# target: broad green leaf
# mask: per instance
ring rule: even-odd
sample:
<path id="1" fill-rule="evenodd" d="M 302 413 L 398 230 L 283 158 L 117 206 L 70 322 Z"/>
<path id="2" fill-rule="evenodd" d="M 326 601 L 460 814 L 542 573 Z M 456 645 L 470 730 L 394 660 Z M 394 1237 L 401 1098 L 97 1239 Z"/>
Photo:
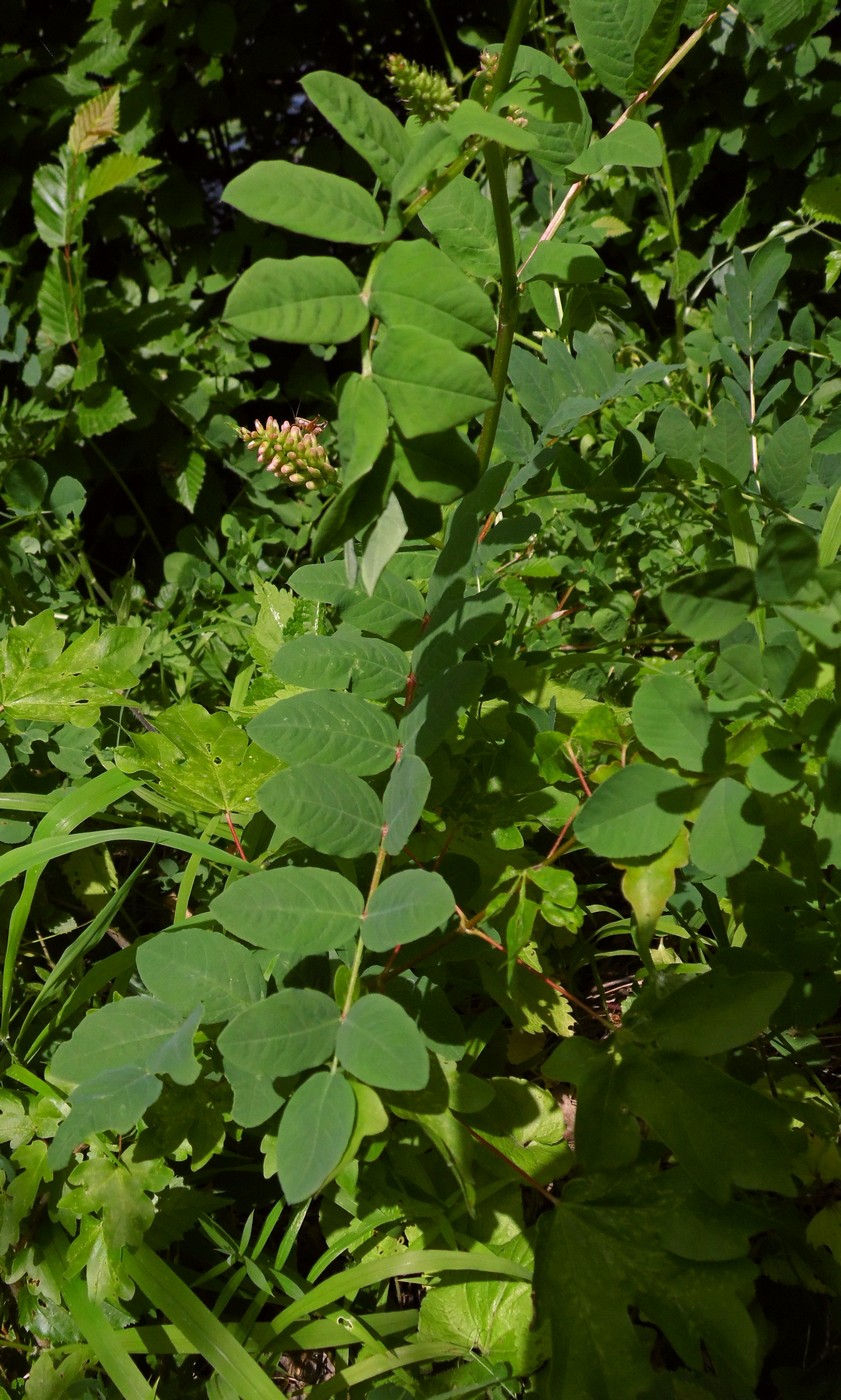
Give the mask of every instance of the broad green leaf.
<path id="1" fill-rule="evenodd" d="M 690 794 L 688 786 L 680 779 L 662 769 L 643 763 L 633 763 L 611 775 L 584 804 L 575 822 L 575 832 L 579 840 L 597 855 L 619 860 L 633 860 L 658 854 L 673 842 L 681 829 Z"/>
<path id="2" fill-rule="evenodd" d="M 359 577 L 367 594 L 372 595 L 384 570 L 394 557 L 405 539 L 409 528 L 397 495 L 392 491 L 388 496 L 381 510 L 364 536 L 362 552 L 359 562 Z"/>
<path id="3" fill-rule="evenodd" d="M 48 1161 L 55 1171 L 67 1165 L 76 1146 L 94 1134 L 109 1131 L 113 1133 L 131 1133 L 146 1111 L 160 1096 L 163 1086 L 161 1079 L 148 1070 L 130 1064 L 104 1070 L 79 1085 L 70 1096 L 70 1114 L 59 1125 L 48 1151 Z"/>
<path id="4" fill-rule="evenodd" d="M 623 1044 L 624 1096 L 630 1110 L 649 1124 L 657 1137 L 671 1149 L 699 1189 L 716 1200 L 726 1201 L 734 1188 L 794 1194 L 792 1179 L 801 1145 L 792 1125 L 792 1115 L 785 1103 L 767 1096 L 702 1059 L 671 1050 L 658 1052 L 627 1043 Z"/>
<path id="5" fill-rule="evenodd" d="M 280 160 L 258 162 L 232 180 L 223 191 L 222 199 L 248 216 L 298 233 L 335 242 L 370 244 L 380 242 L 383 234 L 383 219 L 379 208 L 372 196 L 354 181 L 310 167 Z"/>
<path id="6" fill-rule="evenodd" d="M 497 277 L 499 270 L 499 258 L 493 213 L 490 200 L 483 195 L 475 182 L 460 174 L 443 188 L 420 212 L 420 220 L 437 241 L 444 252 L 463 270 L 485 278 Z"/>
<path id="7" fill-rule="evenodd" d="M 663 608 L 673 626 L 696 641 L 711 641 L 723 637 L 745 619 L 756 604 L 753 574 L 744 567 L 725 567 L 692 574 L 665 589 L 662 595 Z"/>
<path id="8" fill-rule="evenodd" d="M 596 1046 L 582 1036 L 574 1035 L 562 1041 L 544 1063 L 541 1070 L 549 1080 L 569 1082 L 577 1087 L 575 1134 L 576 1158 L 587 1172 L 611 1171 L 629 1167 L 637 1158 L 640 1148 L 640 1126 L 626 1111 L 623 1090 L 622 1056 L 612 1041 Z"/>
<path id="9" fill-rule="evenodd" d="M 383 795 L 383 812 L 385 832 L 383 840 L 384 848 L 389 855 L 397 855 L 403 850 L 420 818 L 427 799 L 431 783 L 431 776 L 425 764 L 416 755 L 404 752 L 391 773 Z"/>
<path id="10" fill-rule="evenodd" d="M 524 152 L 533 150 L 538 142 L 531 132 L 515 123 L 488 111 L 472 99 L 466 99 L 459 104 L 447 120 L 448 129 L 462 141 L 476 134 L 513 150 Z"/>
<path id="11" fill-rule="evenodd" d="M 122 771 L 130 773 L 147 772 L 152 775 L 167 798 L 188 809 L 204 813 L 225 812 L 252 813 L 257 810 L 256 789 L 279 765 L 258 746 L 249 744 L 246 734 L 224 711 L 209 714 L 199 705 L 186 700 L 155 717 L 156 733 L 133 734 L 133 749 L 121 748 L 115 751 L 115 761 Z"/>
<path id="12" fill-rule="evenodd" d="M 106 1064 L 110 1070 L 132 1065 L 155 1074 L 168 1074 L 180 1084 L 194 1083 L 199 1071 L 192 1047 L 193 1032 L 199 1021 L 198 1012 L 185 1020 L 182 1013 L 150 997 L 132 996 L 91 1011 L 74 1031 L 69 1041 L 59 1046 L 52 1058 L 50 1069 L 51 1076 L 59 1083 L 79 1084 L 95 1077 Z"/>
<path id="13" fill-rule="evenodd" d="M 634 55 L 634 68 L 629 80 L 629 91 L 633 93 L 645 91 L 676 47 L 681 18 L 686 5 L 686 0 L 657 0 L 653 13 L 645 30 L 636 44 Z"/>
<path id="14" fill-rule="evenodd" d="M 668 404 L 658 418 L 655 432 L 654 443 L 657 452 L 663 452 L 668 459 L 693 466 L 697 465 L 700 452 L 700 435 L 686 414 L 674 404 Z"/>
<path id="15" fill-rule="evenodd" d="M 560 242 L 556 239 L 538 245 L 528 262 L 523 275 L 523 280 L 540 279 L 575 284 L 584 284 L 599 280 L 605 271 L 605 266 L 599 254 L 592 248 L 586 245 Z"/>
<path id="16" fill-rule="evenodd" d="M 388 434 L 388 408 L 383 394 L 370 377 L 352 374 L 346 378 L 340 395 L 337 428 L 339 457 L 342 465 L 342 485 L 346 488 L 369 473 L 385 445 Z"/>
<path id="17" fill-rule="evenodd" d="M 435 120 L 414 131 L 408 156 L 394 180 L 392 192 L 394 200 L 402 201 L 411 198 L 423 186 L 428 186 L 432 178 L 459 154 L 461 141 L 457 133 L 445 121 Z"/>
<path id="18" fill-rule="evenodd" d="M 51 248 L 58 249 L 71 246 L 75 242 L 80 226 L 79 212 L 74 203 L 72 184 L 68 162 L 64 162 L 60 165 L 44 165 L 37 170 L 33 181 L 32 200 L 36 228 L 42 240 Z"/>
<path id="19" fill-rule="evenodd" d="M 399 736 L 405 752 L 424 758 L 429 757 L 439 745 L 462 711 L 475 703 L 479 696 L 487 673 L 484 662 L 464 661 L 443 670 L 423 688 L 419 687 L 412 705 L 400 722 Z"/>
<path id="20" fill-rule="evenodd" d="M 224 319 L 245 333 L 288 342 L 330 344 L 350 340 L 364 329 L 369 318 L 355 275 L 336 258 L 303 256 L 291 260 L 261 259 L 245 270 L 229 294 L 223 315 Z"/>
<path id="21" fill-rule="evenodd" d="M 117 187 L 160 164 L 158 160 L 149 157 L 121 151 L 107 156 L 97 164 L 87 177 L 84 187 L 84 199 L 88 203 Z"/>
<path id="22" fill-rule="evenodd" d="M 134 417 L 134 413 L 125 395 L 115 386 L 104 384 L 94 384 L 76 401 L 75 412 L 80 434 L 85 438 L 100 436 L 113 430 Z"/>
<path id="23" fill-rule="evenodd" d="M 424 434 L 406 441 L 398 437 L 392 442 L 398 482 L 416 498 L 444 505 L 450 504 L 472 490 L 477 484 L 479 472 L 478 462 L 475 451 L 454 428 L 442 433 Z"/>
<path id="24" fill-rule="evenodd" d="M 364 903 L 363 896 L 356 886 L 337 872 L 315 868 L 286 868 L 259 872 L 233 882 L 211 902 L 211 912 L 229 932 L 246 942 L 297 959 L 345 946 L 356 936 Z"/>
<path id="25" fill-rule="evenodd" d="M 627 866 L 622 881 L 622 891 L 634 911 L 638 940 L 648 946 L 656 931 L 657 924 L 676 888 L 676 871 L 689 862 L 689 849 L 688 832 L 682 827 L 677 836 L 667 850 L 653 860 Z"/>
<path id="26" fill-rule="evenodd" d="M 625 1028 L 641 1042 L 655 1041 L 660 1049 L 704 1057 L 719 1054 L 749 1043 L 766 1031 L 772 1014 L 793 984 L 791 975 L 783 972 L 732 972 L 725 966 L 715 966 L 711 970 L 688 977 L 665 970 L 649 980 L 624 1021 Z"/>
<path id="27" fill-rule="evenodd" d="M 790 791 L 802 781 L 805 773 L 804 755 L 789 749 L 768 749 L 751 760 L 745 774 L 747 782 L 753 790 L 774 796 Z"/>
<path id="28" fill-rule="evenodd" d="M 167 931 L 138 946 L 136 961 L 138 971 L 151 995 L 185 1016 L 201 1003 L 204 1009 L 203 1020 L 207 1024 L 226 1021 L 265 995 L 265 984 L 258 957 L 212 929 L 203 928 L 195 930 L 183 929 Z"/>
<path id="29" fill-rule="evenodd" d="M 343 619 L 363 631 L 372 633 L 387 640 L 401 640 L 408 635 L 415 639 L 425 612 L 425 603 L 422 595 L 413 584 L 387 569 L 378 580 L 372 596 L 358 595 L 347 602 L 343 609 Z"/>
<path id="30" fill-rule="evenodd" d="M 291 1205 L 304 1200 L 316 1193 L 340 1163 L 352 1133 L 356 1112 L 356 1099 L 350 1084 L 340 1073 L 321 1072 L 310 1077 L 298 1088 L 286 1106 L 277 1135 L 276 1148 L 278 1174 L 284 1195 Z"/>
<path id="31" fill-rule="evenodd" d="M 74 293 L 68 281 L 64 260 L 57 251 L 49 256 L 38 293 L 37 306 L 40 317 L 39 343 L 58 348 L 78 340 L 81 331 L 78 295 Z"/>
<path id="32" fill-rule="evenodd" d="M 490 378 L 478 360 L 439 337 L 415 328 L 396 327 L 386 331 L 379 341 L 372 358 L 375 381 L 382 390 L 401 431 L 409 438 L 442 431 L 466 422 L 490 406 L 494 398 Z"/>
<path id="33" fill-rule="evenodd" d="M 630 167 L 655 167 L 662 164 L 663 150 L 657 133 L 643 121 L 630 120 L 596 141 L 568 167 L 571 173 L 578 175 L 589 175 L 612 165 L 620 165 Z"/>
<path id="34" fill-rule="evenodd" d="M 340 1025 L 336 1041 L 336 1054 L 343 1068 L 360 1080 L 377 1088 L 406 1091 L 423 1089 L 429 1079 L 429 1056 L 422 1036 L 416 1024 L 396 1001 L 377 993 L 370 993 L 356 1001 Z"/>
<path id="35" fill-rule="evenodd" d="M 661 674 L 646 680 L 635 695 L 631 712 L 633 724 L 640 742 L 660 759 L 674 759 L 682 769 L 692 772 L 701 772 L 716 755 L 713 751 L 714 722 L 697 687 L 688 677 L 669 674 Z M 722 752 L 717 756 L 723 759 L 723 745 L 718 745 Z"/>
<path id="36" fill-rule="evenodd" d="M 792 509 L 798 505 L 804 494 L 811 464 L 811 432 L 804 416 L 798 415 L 783 423 L 772 436 L 761 453 L 759 468 L 759 479 L 765 490 L 786 509 Z"/>
<path id="37" fill-rule="evenodd" d="M 750 432 L 739 410 L 728 400 L 723 400 L 716 408 L 713 422 L 708 425 L 703 438 L 704 456 L 720 470 L 712 474 L 725 485 L 734 482 L 740 485 L 746 481 L 752 469 L 752 441 Z"/>
<path id="38" fill-rule="evenodd" d="M 527 117 L 529 131 L 537 138 L 538 146 L 531 153 L 532 162 L 542 166 L 558 179 L 565 180 L 567 166 L 587 147 L 593 127 L 585 102 L 576 84 L 561 65 L 539 50 L 521 44 L 517 52 L 512 83 L 503 99 L 516 107 Z"/>
<path id="39" fill-rule="evenodd" d="M 258 804 L 287 838 L 294 838 L 324 854 L 354 857 L 377 849 L 381 838 L 383 820 L 381 804 L 370 787 L 358 776 L 330 766 L 312 763 L 303 763 L 277 774 L 261 787 L 257 795 Z"/>
<path id="40" fill-rule="evenodd" d="M 762 813 L 758 800 L 743 784 L 732 778 L 726 777 L 719 780 L 708 793 L 693 826 L 690 847 L 692 862 L 707 875 L 733 876 L 743 869 L 759 854 L 765 835 Z"/>
<path id="41" fill-rule="evenodd" d="M 336 631 L 328 636 L 310 634 L 290 640 L 278 652 L 272 664 L 273 673 L 287 684 L 314 690 L 323 686 L 342 691 L 351 685 L 355 694 L 369 699 L 385 699 L 404 690 L 409 667 L 407 655 L 396 646 L 377 638 L 363 636 L 358 630 L 343 623 Z"/>
<path id="42" fill-rule="evenodd" d="M 530 1374 L 544 1358 L 545 1342 L 535 1335 L 533 1327 L 534 1306 L 531 1286 L 521 1281 L 474 1280 L 438 1282 L 427 1291 L 421 1304 L 418 1328 L 421 1338 L 444 1341 L 485 1358 L 490 1363 L 506 1364 L 514 1376 Z M 519 1232 L 498 1249 L 502 1257 L 514 1259 L 528 1266 L 533 1260 L 532 1248 L 526 1235 Z"/>
<path id="43" fill-rule="evenodd" d="M 362 922 L 362 935 L 364 944 L 373 951 L 389 951 L 396 946 L 411 942 L 428 934 L 446 922 L 454 912 L 454 898 L 446 882 L 438 873 L 417 869 L 397 872 L 381 883 L 369 900 Z"/>
<path id="44" fill-rule="evenodd" d="M 841 547 L 841 485 L 835 493 L 823 523 L 819 538 L 819 566 L 824 568 L 835 562 Z"/>
<path id="45" fill-rule="evenodd" d="M 405 131 L 396 117 L 385 105 L 370 95 L 356 82 L 335 72 L 318 71 L 307 74 L 302 80 L 302 86 L 313 103 L 350 146 L 365 159 L 386 188 L 390 188 L 408 154 L 409 142 Z"/>
<path id="46" fill-rule="evenodd" d="M 333 1054 L 340 1017 L 340 1010 L 332 999 L 321 992 L 308 988 L 286 988 L 247 1008 L 230 1021 L 219 1036 L 218 1045 L 226 1065 L 235 1066 L 241 1076 L 250 1076 L 271 1083 L 274 1078 L 292 1076 L 304 1070 L 318 1067 Z"/>
<path id="47" fill-rule="evenodd" d="M 841 224 L 841 176 L 836 174 L 808 183 L 803 195 L 803 203 L 810 213 L 819 219 Z"/>
<path id="48" fill-rule="evenodd" d="M 446 255 L 424 238 L 393 244 L 377 264 L 372 282 L 369 309 L 388 327 L 417 327 L 464 349 L 489 340 L 495 332 L 495 317 L 492 304 L 486 294 L 457 267 Z"/>
<path id="49" fill-rule="evenodd" d="M 570 12 L 577 36 L 583 47 L 585 56 L 599 81 L 611 92 L 621 97 L 632 96 L 631 81 L 634 70 L 636 54 L 657 8 L 656 0 L 571 0 Z"/>
<path id="50" fill-rule="evenodd" d="M 705 1219 L 683 1174 L 668 1173 L 634 1180 L 625 1189 L 616 1181 L 609 1195 L 590 1201 L 571 1195 L 543 1217 L 538 1237 L 535 1286 L 539 1318 L 548 1321 L 553 1344 L 548 1383 L 553 1400 L 647 1400 L 652 1395 L 651 1332 L 631 1319 L 641 1315 L 661 1329 L 685 1365 L 700 1372 L 707 1356 L 749 1394 L 757 1379 L 761 1350 L 754 1322 L 748 1310 L 756 1268 L 746 1256 L 748 1226 L 741 1219 L 722 1235 L 720 1247 L 700 1260 L 682 1257 L 672 1247 L 674 1220 L 687 1217 L 693 1208 Z M 557 1286 L 558 1269 L 564 1271 L 564 1287 Z"/>
<path id="51" fill-rule="evenodd" d="M 148 628 L 110 627 L 101 632 L 97 622 L 67 646 L 58 628 L 52 611 L 38 613 L 23 625 L 10 628 L 0 645 L 0 712 L 6 711 L 10 718 L 69 723 L 85 728 L 97 723 L 102 705 L 123 705 L 126 698 L 121 692 L 136 684 L 144 645 L 148 635 Z"/>
<path id="52" fill-rule="evenodd" d="M 251 721 L 246 730 L 252 740 L 268 753 L 290 764 L 317 760 L 350 773 L 366 775 L 382 771 L 394 762 L 397 743 L 397 729 L 394 721 L 371 702 L 355 695 L 320 689 L 282 699 Z"/>
<path id="53" fill-rule="evenodd" d="M 793 521 L 773 521 L 764 532 L 756 563 L 756 584 L 758 593 L 763 600 L 773 603 L 787 603 L 795 601 L 802 588 L 813 578 L 818 566 L 818 544 L 813 531 Z"/>

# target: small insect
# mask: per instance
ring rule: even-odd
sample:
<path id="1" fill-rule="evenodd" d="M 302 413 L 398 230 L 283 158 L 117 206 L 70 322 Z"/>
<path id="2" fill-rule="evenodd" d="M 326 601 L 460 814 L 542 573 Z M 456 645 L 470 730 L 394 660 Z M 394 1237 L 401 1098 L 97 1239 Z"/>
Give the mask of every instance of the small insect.
<path id="1" fill-rule="evenodd" d="M 295 425 L 304 433 L 311 433 L 315 435 L 319 435 L 327 425 L 327 421 L 319 416 L 311 418 L 296 416 L 294 420 Z"/>

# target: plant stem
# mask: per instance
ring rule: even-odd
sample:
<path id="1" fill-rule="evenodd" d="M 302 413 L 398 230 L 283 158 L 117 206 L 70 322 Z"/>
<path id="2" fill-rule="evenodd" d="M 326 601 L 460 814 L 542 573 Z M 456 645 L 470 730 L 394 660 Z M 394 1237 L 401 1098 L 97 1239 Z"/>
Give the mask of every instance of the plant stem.
<path id="1" fill-rule="evenodd" d="M 348 984 L 341 1013 L 341 1020 L 345 1019 L 352 1005 L 361 967 L 364 951 L 364 945 L 361 934 L 358 936 Z M 366 901 L 363 919 L 367 913 L 368 905 L 380 882 L 384 865 L 386 853 L 382 841 L 379 847 Z M 338 1064 L 334 1056 L 333 1069 Z"/>
<path id="2" fill-rule="evenodd" d="M 720 15 L 720 9 L 715 9 L 708 14 L 702 23 L 679 47 L 658 72 L 647 89 L 638 95 L 623 112 L 609 130 L 608 135 L 612 134 L 631 118 L 642 105 L 649 100 L 659 87 L 696 45 Z M 541 243 L 551 240 L 565 219 L 569 210 L 589 182 L 589 176 L 583 176 L 570 187 L 559 208 L 541 235 L 537 243 L 522 264 L 518 272 L 520 277 Z"/>
<path id="3" fill-rule="evenodd" d="M 495 400 L 484 416 L 477 451 L 480 472 L 484 472 L 489 462 L 497 430 L 507 382 L 508 369 L 518 318 L 519 293 L 510 209 L 501 148 L 495 143 L 489 143 L 485 153 L 486 168 L 495 221 L 501 266 L 501 286 L 496 341 L 491 376 Z"/>

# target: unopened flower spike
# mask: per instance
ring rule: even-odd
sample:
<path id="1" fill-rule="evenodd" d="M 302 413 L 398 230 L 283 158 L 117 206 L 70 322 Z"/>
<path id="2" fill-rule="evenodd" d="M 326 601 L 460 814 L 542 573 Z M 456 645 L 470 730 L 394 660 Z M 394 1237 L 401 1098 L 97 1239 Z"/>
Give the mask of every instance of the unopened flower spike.
<path id="1" fill-rule="evenodd" d="M 389 79 L 409 112 L 424 124 L 451 113 L 458 106 L 454 91 L 442 76 L 397 54 L 390 54 L 385 62 Z"/>
<path id="2" fill-rule="evenodd" d="M 285 420 L 280 424 L 276 418 L 269 416 L 264 425 L 257 419 L 253 429 L 237 427 L 238 435 L 250 450 L 256 450 L 258 460 L 271 473 L 295 486 L 302 486 L 308 491 L 327 488 L 335 483 L 336 469 L 330 462 L 326 451 L 317 440 L 325 425 L 320 419 L 295 418 L 292 422 Z"/>

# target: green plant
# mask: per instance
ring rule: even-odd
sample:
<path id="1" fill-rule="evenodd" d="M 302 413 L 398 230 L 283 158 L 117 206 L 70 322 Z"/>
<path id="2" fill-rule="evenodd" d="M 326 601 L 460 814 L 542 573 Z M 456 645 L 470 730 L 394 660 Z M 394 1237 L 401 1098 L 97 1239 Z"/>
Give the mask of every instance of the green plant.
<path id="1" fill-rule="evenodd" d="M 292 1354 L 330 1352 L 335 1373 L 314 1378 L 308 1395 L 634 1397 L 801 1395 L 831 1393 L 837 1359 L 839 1108 L 831 1077 L 838 985 L 839 568 L 838 329 L 801 247 L 819 248 L 834 207 L 825 179 L 838 136 L 823 116 L 803 138 L 802 216 L 766 219 L 762 147 L 737 204 L 711 239 L 697 185 L 714 153 L 759 139 L 747 125 L 670 140 L 669 86 L 703 52 L 715 86 L 743 71 L 751 100 L 797 131 L 788 75 L 827 112 L 830 4 L 718 7 L 573 0 L 568 19 L 540 15 L 526 44 L 531 4 L 515 0 L 504 42 L 487 47 L 460 95 L 413 63 L 391 63 L 413 112 L 405 123 L 354 79 L 313 70 L 303 90 L 364 167 L 261 160 L 226 185 L 225 204 L 300 241 L 251 263 L 229 290 L 218 336 L 246 366 L 251 335 L 308 348 L 308 366 L 337 364 L 314 418 L 265 418 L 238 433 L 251 446 L 248 500 L 169 557 L 149 632 L 132 613 L 65 643 L 49 610 L 9 615 L 2 674 L 12 836 L 0 862 L 10 915 L 3 984 L 4 1276 L 18 1302 L 7 1327 L 17 1346 L 48 1342 L 21 1394 L 52 1394 L 72 1383 L 124 1394 L 264 1395 L 289 1385 Z M 59 860 L 90 916 L 68 929 L 56 909 Z M 179 644 L 199 624 L 213 634 L 202 676 Z M 291 552 L 302 557 L 261 571 L 261 544 Z M 68 938 L 51 967 L 31 933 Z M 116 726 L 130 688 L 144 732 Z M 255 507 L 287 483 L 262 526 Z M 51 777 L 31 757 L 49 743 Z M 158 674 L 140 671 L 145 639 Z M 755 221 L 756 247 L 734 242 Z"/>

